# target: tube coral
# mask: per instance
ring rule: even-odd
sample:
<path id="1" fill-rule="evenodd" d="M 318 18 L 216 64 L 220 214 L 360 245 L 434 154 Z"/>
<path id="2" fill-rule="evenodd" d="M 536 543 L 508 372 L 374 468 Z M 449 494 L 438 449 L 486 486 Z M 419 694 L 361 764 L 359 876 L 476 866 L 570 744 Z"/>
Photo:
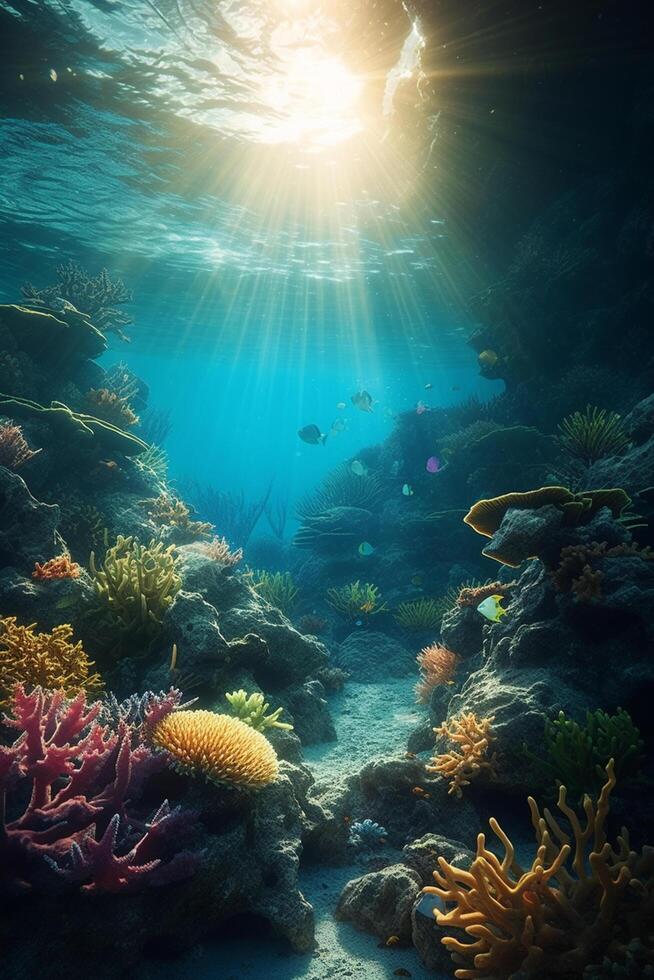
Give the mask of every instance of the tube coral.
<path id="1" fill-rule="evenodd" d="M 219 784 L 249 789 L 258 789 L 275 780 L 279 771 L 277 756 L 269 741 L 259 732 L 235 717 L 204 710 L 182 710 L 166 714 L 156 722 L 149 721 L 152 744 L 169 752 L 176 768 L 191 775 L 203 775 L 208 779 Z"/>
<path id="2" fill-rule="evenodd" d="M 434 688 L 438 686 L 453 683 L 453 677 L 459 658 L 456 654 L 438 643 L 434 643 L 422 649 L 416 658 L 420 669 L 421 676 L 415 688 L 416 698 L 419 703 L 427 703 Z"/>
<path id="3" fill-rule="evenodd" d="M 587 795 L 583 802 L 585 823 L 567 803 L 566 788 L 561 786 L 557 806 L 571 829 L 564 829 L 546 808 L 542 817 L 533 797 L 528 800 L 538 850 L 529 869 L 524 871 L 516 860 L 513 844 L 493 817 L 489 824 L 505 850 L 501 859 L 486 847 L 484 833 L 478 836 L 476 856 L 467 872 L 439 858 L 439 870 L 434 872 L 436 886 L 423 889 L 442 903 L 433 910 L 438 926 L 462 930 L 471 941 L 465 942 L 449 934 L 441 939 L 457 966 L 454 976 L 460 980 L 521 980 L 582 977 L 585 968 L 606 958 L 621 961 L 631 941 L 646 938 L 654 915 L 653 850 L 646 846 L 640 854 L 630 850 L 628 832 L 623 828 L 615 848 L 608 843 L 605 828 L 615 778 L 612 759 L 606 766 L 606 781 L 595 804 Z"/>
<path id="4" fill-rule="evenodd" d="M 264 699 L 263 694 L 256 692 L 248 696 L 245 690 L 241 689 L 230 693 L 226 693 L 225 697 L 229 704 L 232 714 L 249 726 L 257 731 L 262 732 L 269 728 L 275 728 L 288 731 L 293 729 L 293 725 L 279 721 L 284 708 L 280 707 L 269 714 L 266 714 L 270 706 Z"/>
<path id="5" fill-rule="evenodd" d="M 493 740 L 492 729 L 493 716 L 480 719 L 473 713 L 467 713 L 444 723 L 433 731 L 438 735 L 447 738 L 458 747 L 437 756 L 432 761 L 432 765 L 426 767 L 427 771 L 437 773 L 451 781 L 448 793 L 462 798 L 462 788 L 478 777 L 481 772 L 487 772 L 492 778 L 496 772 L 496 754 L 489 755 Z"/>
<path id="6" fill-rule="evenodd" d="M 0 618 L 0 704 L 5 704 L 15 686 L 19 684 L 31 688 L 38 686 L 48 689 L 62 690 L 69 695 L 75 695 L 81 690 L 93 693 L 103 688 L 100 674 L 90 672 L 94 665 L 83 649 L 81 641 L 70 643 L 74 629 L 68 624 L 57 625 L 51 632 L 36 632 L 33 624 L 29 626 L 19 626 L 15 617 Z"/>
<path id="7" fill-rule="evenodd" d="M 148 545 L 142 545 L 132 537 L 124 537 L 119 535 L 115 545 L 107 550 L 101 568 L 96 565 L 94 551 L 90 557 L 90 569 L 96 591 L 120 626 L 126 631 L 156 633 L 160 627 L 163 615 L 174 599 L 181 586 L 181 579 L 177 571 L 177 560 L 174 546 L 164 547 L 162 543 L 151 540 Z"/>

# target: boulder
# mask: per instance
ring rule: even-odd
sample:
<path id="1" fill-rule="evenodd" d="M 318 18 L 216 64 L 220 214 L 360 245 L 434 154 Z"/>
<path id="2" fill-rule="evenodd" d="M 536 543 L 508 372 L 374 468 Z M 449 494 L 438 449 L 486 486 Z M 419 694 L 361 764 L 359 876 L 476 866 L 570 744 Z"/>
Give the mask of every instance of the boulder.
<path id="1" fill-rule="evenodd" d="M 360 930 L 373 933 L 383 939 L 395 936 L 408 945 L 411 939 L 411 913 L 421 886 L 421 880 L 419 874 L 400 863 L 362 876 L 347 883 L 340 897 L 336 913 L 338 919 L 351 922 Z"/>
<path id="2" fill-rule="evenodd" d="M 0 465 L 0 566 L 10 566 L 31 575 L 35 562 L 44 562 L 60 553 L 63 546 L 56 530 L 60 512 L 58 506 L 40 502 L 33 497 L 23 479 L 16 473 Z"/>

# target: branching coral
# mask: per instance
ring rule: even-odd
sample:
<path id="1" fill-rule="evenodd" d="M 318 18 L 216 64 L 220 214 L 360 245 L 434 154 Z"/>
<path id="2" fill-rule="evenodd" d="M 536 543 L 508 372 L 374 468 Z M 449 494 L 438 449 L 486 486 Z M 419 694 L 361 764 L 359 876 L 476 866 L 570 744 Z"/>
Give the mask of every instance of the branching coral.
<path id="1" fill-rule="evenodd" d="M 85 399 L 88 412 L 121 428 L 126 428 L 137 424 L 139 420 L 126 398 L 122 397 L 117 393 L 106 388 L 90 389 L 86 394 Z"/>
<path id="2" fill-rule="evenodd" d="M 168 477 L 169 457 L 167 452 L 159 446 L 151 444 L 146 451 L 141 454 L 135 461 L 139 469 L 148 473 L 161 483 L 165 483 Z"/>
<path id="3" fill-rule="evenodd" d="M 441 600 L 433 598 L 422 598 L 401 603 L 397 608 L 394 614 L 395 621 L 405 629 L 413 631 L 426 631 L 439 629 L 442 618 L 449 607 L 449 599 Z"/>
<path id="4" fill-rule="evenodd" d="M 164 613 L 173 601 L 181 586 L 181 579 L 177 571 L 178 562 L 174 546 L 164 547 L 162 543 L 151 540 L 148 545 L 143 545 L 133 538 L 119 535 L 115 545 L 108 549 L 100 568 L 96 564 L 94 552 L 90 558 L 90 569 L 96 591 L 117 623 L 127 632 L 148 635 L 158 632 Z"/>
<path id="5" fill-rule="evenodd" d="M 456 746 L 448 752 L 436 756 L 426 768 L 428 772 L 437 773 L 450 781 L 449 794 L 462 798 L 462 788 L 478 777 L 482 772 L 486 773 L 492 778 L 496 776 L 496 752 L 491 752 L 493 741 L 492 724 L 493 716 L 480 719 L 473 713 L 467 713 L 451 720 L 434 729 L 435 734 L 450 740 Z"/>
<path id="6" fill-rule="evenodd" d="M 37 562 L 32 573 L 32 579 L 39 580 L 74 579 L 79 577 L 81 573 L 81 568 L 77 563 L 71 560 L 70 556 L 65 553 L 59 556 L 51 559 L 42 564 Z"/>
<path id="7" fill-rule="evenodd" d="M 600 709 L 587 711 L 584 724 L 566 717 L 562 710 L 555 719 L 547 719 L 545 726 L 544 739 L 545 755 L 539 750 L 537 757 L 540 763 L 545 766 L 551 777 L 566 786 L 569 796 L 575 801 L 581 799 L 585 793 L 597 794 L 605 780 L 605 768 L 609 759 L 613 759 L 617 777 L 623 780 L 638 774 L 642 763 L 644 743 L 628 712 L 620 708 L 612 716 Z"/>
<path id="8" fill-rule="evenodd" d="M 147 508 L 148 516 L 155 525 L 162 527 L 177 527 L 188 533 L 192 538 L 202 538 L 210 536 L 214 529 L 211 523 L 191 520 L 189 507 L 181 500 L 163 492 L 159 497 L 140 502 Z"/>
<path id="9" fill-rule="evenodd" d="M 590 465 L 597 460 L 612 456 L 618 455 L 626 450 L 630 444 L 629 438 L 618 414 L 587 405 L 584 413 L 576 412 L 566 417 L 559 427 L 560 435 L 559 440 L 563 449 L 572 457 Z"/>
<path id="10" fill-rule="evenodd" d="M 415 688 L 416 698 L 419 703 L 427 703 L 434 688 L 441 685 L 452 684 L 455 671 L 460 658 L 454 653 L 442 645 L 435 643 L 422 649 L 416 659 L 420 669 L 421 676 Z"/>
<path id="11" fill-rule="evenodd" d="M 39 887 L 47 889 L 63 879 L 88 893 L 133 891 L 146 885 L 159 885 L 185 877 L 194 870 L 195 856 L 177 852 L 179 838 L 192 815 L 183 815 L 164 801 L 150 819 L 134 808 L 147 778 L 166 766 L 166 757 L 154 754 L 124 722 L 114 731 L 97 721 L 101 703 L 87 704 L 83 692 L 68 703 L 62 691 L 47 692 L 38 688 L 28 695 L 20 685 L 15 691 L 6 724 L 18 733 L 13 745 L 0 747 L 0 887 L 13 892 Z M 169 710 L 178 702 L 172 697 Z"/>
<path id="12" fill-rule="evenodd" d="M 37 290 L 31 283 L 25 283 L 22 289 L 23 295 L 32 301 L 36 300 L 48 306 L 57 305 L 62 298 L 72 304 L 79 310 L 90 316 L 96 326 L 102 330 L 115 333 L 122 339 L 127 340 L 121 329 L 133 322 L 131 317 L 114 307 L 132 301 L 132 294 L 120 279 L 112 280 L 107 270 L 103 268 L 97 276 L 92 277 L 78 264 L 71 260 L 56 268 L 57 283 Z"/>
<path id="13" fill-rule="evenodd" d="M 187 711 L 183 710 L 166 714 L 155 723 L 149 722 L 152 742 L 169 753 L 176 768 L 191 775 L 202 775 L 215 783 L 247 789 L 258 789 L 275 780 L 279 771 L 277 756 L 269 741 L 262 734 L 235 717 L 203 710 Z"/>
<path id="14" fill-rule="evenodd" d="M 291 574 L 287 572 L 281 573 L 274 573 L 264 570 L 253 570 L 252 575 L 252 585 L 256 592 L 272 605 L 278 608 L 286 615 L 290 614 L 295 604 L 299 591 Z"/>
<path id="15" fill-rule="evenodd" d="M 75 695 L 81 690 L 93 693 L 103 688 L 100 674 L 90 672 L 94 665 L 85 652 L 80 641 L 72 643 L 73 628 L 67 624 L 58 625 L 50 632 L 36 632 L 33 624 L 29 626 L 19 626 L 15 617 L 0 618 L 0 704 L 6 704 L 13 689 L 18 683 L 30 689 L 39 685 L 46 689 L 61 689 L 68 695 Z"/>
<path id="16" fill-rule="evenodd" d="M 0 465 L 12 470 L 16 470 L 42 450 L 32 450 L 25 439 L 20 426 L 10 425 L 0 425 Z"/>
<path id="17" fill-rule="evenodd" d="M 214 561 L 226 567 L 233 567 L 240 563 L 243 557 L 243 549 L 232 550 L 226 539 L 222 537 L 216 537 L 208 542 L 198 542 L 193 547 L 197 552 Z"/>
<path id="18" fill-rule="evenodd" d="M 249 696 L 245 690 L 241 689 L 230 693 L 226 693 L 225 697 L 230 706 L 231 713 L 246 724 L 257 731 L 262 732 L 270 728 L 275 728 L 290 731 L 294 725 L 278 721 L 284 709 L 280 707 L 269 714 L 266 714 L 270 706 L 264 699 L 263 693 L 255 692 Z"/>
<path id="19" fill-rule="evenodd" d="M 385 610 L 386 606 L 377 587 L 370 583 L 362 583 L 358 580 L 347 585 L 331 588 L 327 592 L 327 603 L 346 619 L 355 619 L 361 616 L 372 616 Z"/>
<path id="20" fill-rule="evenodd" d="M 610 547 L 606 542 L 593 542 L 589 544 L 571 545 L 563 548 L 560 553 L 560 563 L 551 576 L 556 589 L 561 592 L 571 592 L 576 601 L 587 601 L 601 597 L 601 588 L 603 573 L 600 566 L 603 558 L 638 557 L 645 561 L 654 559 L 654 554 L 648 547 L 642 548 L 635 542 L 625 543 Z"/>
<path id="21" fill-rule="evenodd" d="M 484 599 L 495 594 L 505 595 L 509 590 L 510 586 L 505 583 L 494 581 L 488 581 L 484 583 L 469 582 L 464 584 L 459 589 L 456 599 L 456 605 L 460 607 L 472 607 L 476 608 Z"/>
<path id="22" fill-rule="evenodd" d="M 582 803 L 586 824 L 567 803 L 566 788 L 561 786 L 557 807 L 570 826 L 566 830 L 546 808 L 542 817 L 533 798 L 528 799 L 538 850 L 529 869 L 524 871 L 516 860 L 513 844 L 493 817 L 489 824 L 505 850 L 501 859 L 486 847 L 484 834 L 478 836 L 476 857 L 467 872 L 439 857 L 439 871 L 434 872 L 436 887 L 427 887 L 424 892 L 436 896 L 441 906 L 433 911 L 439 927 L 463 930 L 470 941 L 463 941 L 449 934 L 440 940 L 451 953 L 459 980 L 527 980 L 581 977 L 586 967 L 606 957 L 619 959 L 631 940 L 647 937 L 654 915 L 654 849 L 647 847 L 639 854 L 630 850 L 628 832 L 623 829 L 615 848 L 608 843 L 605 828 L 615 779 L 612 760 L 606 767 L 607 778 L 596 804 L 587 795 Z"/>

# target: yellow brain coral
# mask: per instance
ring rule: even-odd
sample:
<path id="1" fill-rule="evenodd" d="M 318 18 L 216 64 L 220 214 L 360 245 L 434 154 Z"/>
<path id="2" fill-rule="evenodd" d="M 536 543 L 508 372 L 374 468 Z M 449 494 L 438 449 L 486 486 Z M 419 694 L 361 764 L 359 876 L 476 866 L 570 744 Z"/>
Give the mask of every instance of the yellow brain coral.
<path id="1" fill-rule="evenodd" d="M 205 710 L 184 710 L 169 713 L 155 725 L 151 735 L 154 744 L 169 752 L 178 768 L 193 775 L 204 775 L 213 782 L 253 789 L 258 789 L 275 780 L 279 772 L 277 755 L 269 741 L 260 733 L 234 717 Z"/>
<path id="2" fill-rule="evenodd" d="M 67 624 L 58 625 L 50 632 L 35 633 L 34 624 L 27 626 L 18 625 L 15 617 L 0 618 L 0 705 L 5 704 L 16 684 L 23 684 L 29 689 L 38 686 L 48 689 L 62 689 L 70 696 L 76 695 L 82 688 L 93 695 L 103 687 L 100 674 L 90 672 L 93 664 L 83 649 L 81 642 L 71 643 L 72 627 Z"/>

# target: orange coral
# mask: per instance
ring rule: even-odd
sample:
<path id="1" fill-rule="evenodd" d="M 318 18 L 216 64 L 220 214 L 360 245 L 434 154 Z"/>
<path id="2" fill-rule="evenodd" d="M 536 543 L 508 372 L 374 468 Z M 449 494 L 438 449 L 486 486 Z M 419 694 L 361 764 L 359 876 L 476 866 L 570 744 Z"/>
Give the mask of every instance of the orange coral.
<path id="1" fill-rule="evenodd" d="M 32 573 L 32 578 L 38 580 L 72 579 L 79 578 L 81 571 L 80 565 L 70 559 L 69 555 L 63 554 L 59 556 L 51 559 L 42 564 L 37 562 Z"/>
<path id="2" fill-rule="evenodd" d="M 251 789 L 258 789 L 275 780 L 279 771 L 277 755 L 266 737 L 235 717 L 204 710 L 182 710 L 168 714 L 157 723 L 151 733 L 153 743 L 171 754 L 174 765 L 182 771 L 194 775 L 202 775 L 214 782 Z"/>
<path id="3" fill-rule="evenodd" d="M 130 406 L 126 398 L 120 396 L 117 392 L 104 388 L 90 389 L 85 396 L 88 409 L 93 414 L 121 428 L 132 426 L 138 423 L 139 419 Z"/>
<path id="4" fill-rule="evenodd" d="M 456 605 L 460 607 L 476 607 L 487 597 L 497 594 L 505 595 L 510 587 L 505 584 L 497 581 L 477 586 L 466 586 L 461 588 L 456 599 Z"/>
<path id="5" fill-rule="evenodd" d="M 228 567 L 234 567 L 243 559 L 243 550 L 240 548 L 234 551 L 232 551 L 228 542 L 224 537 L 216 537 L 208 542 L 199 542 L 194 544 L 193 548 L 202 555 L 218 563 Z"/>
<path id="6" fill-rule="evenodd" d="M 427 771 L 437 773 L 450 781 L 449 794 L 462 798 L 462 788 L 484 771 L 492 777 L 496 775 L 496 754 L 488 755 L 493 741 L 492 728 L 493 716 L 480 719 L 473 713 L 467 713 L 451 720 L 434 729 L 435 734 L 447 738 L 460 748 L 434 757 L 431 766 L 427 766 Z"/>
<path id="7" fill-rule="evenodd" d="M 421 650 L 416 659 L 420 668 L 421 676 L 415 687 L 416 700 L 421 703 L 427 703 L 433 690 L 437 686 L 451 683 L 455 670 L 460 658 L 447 648 L 437 643 L 433 643 Z"/>
<path id="8" fill-rule="evenodd" d="M 35 633 L 34 624 L 19 627 L 15 617 L 0 618 L 0 704 L 7 700 L 16 684 L 21 684 L 30 689 L 39 686 L 45 689 L 63 689 L 68 695 L 75 696 L 83 689 L 90 693 L 95 693 L 103 687 L 100 674 L 89 672 L 94 663 L 89 660 L 80 642 L 70 643 L 73 631 L 69 624 L 58 625 L 50 632 Z"/>

